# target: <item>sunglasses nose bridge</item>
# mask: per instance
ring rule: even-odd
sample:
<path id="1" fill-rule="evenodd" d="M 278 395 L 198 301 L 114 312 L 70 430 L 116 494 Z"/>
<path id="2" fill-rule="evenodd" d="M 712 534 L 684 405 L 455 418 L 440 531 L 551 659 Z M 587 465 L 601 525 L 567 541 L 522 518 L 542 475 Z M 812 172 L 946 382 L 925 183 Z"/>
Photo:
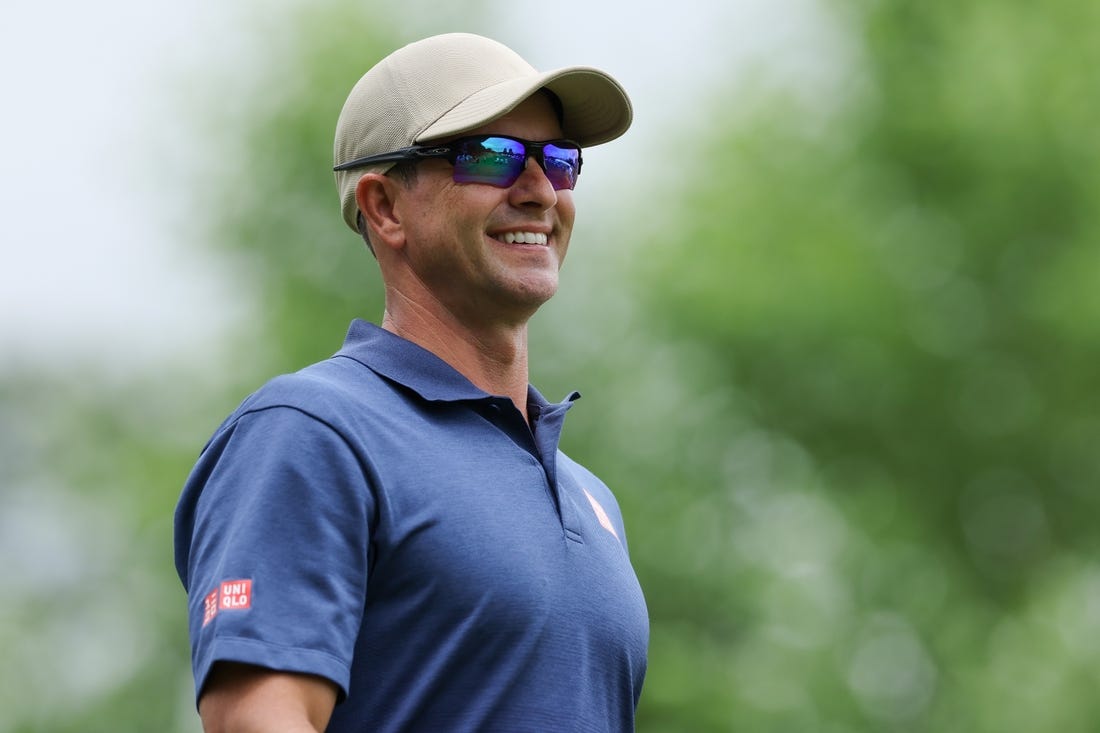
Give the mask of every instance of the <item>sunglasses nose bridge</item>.
<path id="1" fill-rule="evenodd" d="M 536 163 L 542 170 L 544 174 L 547 174 L 547 170 L 544 151 L 546 145 L 532 142 L 525 142 L 524 145 L 525 150 L 524 169 L 526 169 L 531 159 L 534 159 Z"/>
<path id="2" fill-rule="evenodd" d="M 539 181 L 539 185 L 544 185 L 555 192 L 559 189 L 555 186 L 550 173 L 547 169 L 541 150 L 535 151 L 528 147 L 528 151 L 525 156 L 523 165 L 515 179 L 513 185 L 521 179 L 529 175 L 534 175 Z M 531 163 L 534 159 L 535 167 L 534 171 L 531 168 Z"/>

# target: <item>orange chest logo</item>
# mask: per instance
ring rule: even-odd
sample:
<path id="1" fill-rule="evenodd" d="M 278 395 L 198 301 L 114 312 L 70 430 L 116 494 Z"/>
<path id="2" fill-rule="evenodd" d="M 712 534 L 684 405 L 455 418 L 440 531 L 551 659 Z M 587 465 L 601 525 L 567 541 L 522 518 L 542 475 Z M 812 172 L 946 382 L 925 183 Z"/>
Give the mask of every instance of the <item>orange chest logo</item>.
<path id="1" fill-rule="evenodd" d="M 608 515 L 600 503 L 590 494 L 588 490 L 582 488 L 601 526 L 608 531 L 619 540 L 617 532 Z"/>

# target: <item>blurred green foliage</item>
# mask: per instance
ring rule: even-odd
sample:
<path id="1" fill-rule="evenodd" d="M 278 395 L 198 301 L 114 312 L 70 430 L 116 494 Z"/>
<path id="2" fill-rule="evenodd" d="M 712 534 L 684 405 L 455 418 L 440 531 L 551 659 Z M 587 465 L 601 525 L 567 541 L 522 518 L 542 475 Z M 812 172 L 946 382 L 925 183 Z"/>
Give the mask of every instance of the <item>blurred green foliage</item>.
<path id="1" fill-rule="evenodd" d="M 1100 355 L 1100 139 L 1097 135 L 1100 6 L 1062 0 L 1041 3 L 834 1 L 829 5 L 851 53 L 830 84 L 729 90 L 707 99 L 706 123 L 688 123 L 658 148 L 627 135 L 644 164 L 608 210 L 584 210 L 560 296 L 533 323 L 533 381 L 552 398 L 576 386 L 586 395 L 571 415 L 564 448 L 603 476 L 620 497 L 652 618 L 650 670 L 637 727 L 650 733 L 912 731 L 1023 732 L 1092 730 L 1100 716 L 1100 547 L 1091 526 L 1100 509 L 1100 405 L 1093 374 Z M 352 317 L 378 318 L 383 296 L 371 256 L 340 219 L 330 171 L 332 127 L 347 90 L 374 59 L 406 39 L 369 5 L 339 2 L 256 20 L 270 47 L 257 84 L 213 106 L 203 123 L 220 154 L 195 187 L 198 234 L 253 298 L 256 316 L 230 345 L 232 368 L 213 377 L 198 363 L 121 387 L 105 378 L 8 374 L 0 394 L 2 549 L 10 559 L 32 547 L 37 565 L 7 562 L 9 602 L 0 607 L 0 642 L 8 668 L 0 688 L 0 731 L 195 731 L 181 592 L 171 566 L 170 515 L 181 482 L 204 439 L 238 399 L 264 379 L 332 354 Z M 27 536 L 29 526 L 53 528 L 48 536 Z"/>
<path id="2" fill-rule="evenodd" d="M 676 431 L 702 455 L 687 465 L 670 464 L 664 451 L 638 456 L 619 484 L 640 487 L 626 513 L 651 528 L 676 517 L 664 543 L 635 542 L 634 558 L 650 587 L 679 590 L 654 608 L 654 669 L 646 712 L 658 730 L 1086 730 L 1100 717 L 1096 647 L 1085 639 L 1097 631 L 1100 589 L 1093 519 L 1100 508 L 1098 432 L 1096 283 L 1100 277 L 1100 139 L 1094 131 L 1097 10 L 1074 4 L 979 3 L 839 3 L 859 65 L 834 88 L 773 92 L 753 101 L 712 99 L 710 120 L 733 120 L 719 129 L 699 130 L 688 185 L 663 199 L 633 278 L 646 322 L 668 343 L 686 345 L 675 373 L 692 376 L 676 418 L 657 417 L 653 432 Z M 706 609 L 684 627 L 686 598 Z M 725 712 L 716 712 L 714 679 L 725 692 Z M 652 493 L 678 497 L 653 512 Z M 700 524 L 692 540 L 683 519 Z"/>

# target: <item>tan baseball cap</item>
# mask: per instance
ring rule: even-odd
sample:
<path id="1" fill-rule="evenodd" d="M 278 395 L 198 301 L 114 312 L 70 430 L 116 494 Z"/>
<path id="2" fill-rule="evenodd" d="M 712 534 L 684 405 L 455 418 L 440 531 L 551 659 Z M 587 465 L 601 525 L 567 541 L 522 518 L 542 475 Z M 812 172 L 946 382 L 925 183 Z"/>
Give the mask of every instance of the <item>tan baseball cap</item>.
<path id="1" fill-rule="evenodd" d="M 554 93 L 562 103 L 564 135 L 586 147 L 614 140 L 628 129 L 632 120 L 632 105 L 623 87 L 608 74 L 595 68 L 576 66 L 540 72 L 503 44 L 475 34 L 449 33 L 414 42 L 390 54 L 368 71 L 351 90 L 337 122 L 334 149 L 334 164 L 341 163 L 465 132 L 505 115 L 542 87 Z M 363 173 L 388 171 L 395 163 L 384 163 L 335 173 L 345 223 L 357 232 L 355 186 Z"/>

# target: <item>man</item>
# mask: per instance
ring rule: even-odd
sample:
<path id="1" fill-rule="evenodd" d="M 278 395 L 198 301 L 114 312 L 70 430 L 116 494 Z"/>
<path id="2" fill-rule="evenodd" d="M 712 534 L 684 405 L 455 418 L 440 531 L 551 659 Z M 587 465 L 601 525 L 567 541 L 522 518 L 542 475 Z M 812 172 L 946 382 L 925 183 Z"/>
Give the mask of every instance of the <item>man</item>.
<path id="1" fill-rule="evenodd" d="M 581 168 L 581 147 L 621 136 L 631 122 L 631 103 L 618 83 L 601 71 L 579 66 L 539 73 L 511 50 L 479 35 L 446 34 L 405 46 L 378 63 L 351 91 L 337 124 L 334 160 L 344 219 L 374 251 L 386 287 L 382 327 L 355 320 L 342 349 L 333 358 L 276 379 L 248 398 L 211 437 L 184 489 L 176 514 L 176 565 L 189 596 L 190 631 L 200 714 L 207 731 L 449 732 L 630 731 L 645 672 L 648 624 L 644 600 L 628 560 L 621 512 L 606 485 L 557 449 L 565 412 L 578 395 L 550 404 L 528 382 L 527 321 L 556 290 L 574 219 L 573 187 Z"/>

